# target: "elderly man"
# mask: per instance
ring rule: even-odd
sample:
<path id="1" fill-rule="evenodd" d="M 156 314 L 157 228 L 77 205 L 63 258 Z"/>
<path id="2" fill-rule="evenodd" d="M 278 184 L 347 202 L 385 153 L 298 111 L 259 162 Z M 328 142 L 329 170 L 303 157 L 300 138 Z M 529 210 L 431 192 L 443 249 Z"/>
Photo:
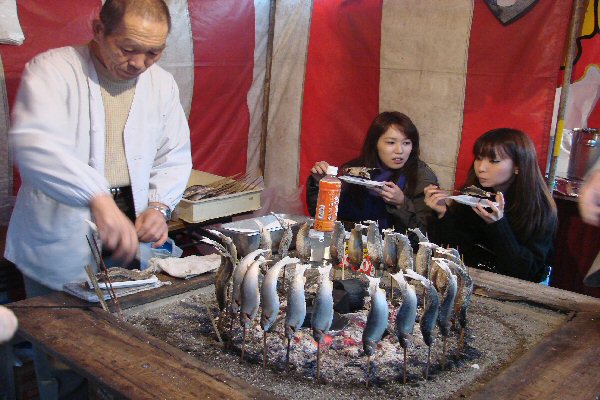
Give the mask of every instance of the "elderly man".
<path id="1" fill-rule="evenodd" d="M 22 181 L 8 230 L 5 257 L 15 263 L 24 275 L 27 297 L 35 296 L 62 289 L 64 283 L 85 278 L 85 265 L 95 265 L 86 237 L 94 234 L 86 220 L 94 221 L 104 251 L 110 251 L 112 259 L 127 263 L 135 257 L 139 242 L 152 242 L 158 247 L 167 240 L 170 213 L 180 199 L 191 171 L 189 130 L 174 78 L 156 64 L 164 50 L 171 23 L 169 11 L 163 0 L 107 0 L 93 24 L 93 39 L 88 45 L 53 49 L 36 56 L 26 65 L 14 107 L 9 138 Z M 82 379 L 36 351 L 35 364 L 41 398 L 77 398 L 86 394 Z"/>
<path id="2" fill-rule="evenodd" d="M 85 265 L 95 265 L 86 237 L 93 234 L 86 220 L 95 222 L 103 249 L 112 252 L 112 258 L 127 263 L 135 257 L 139 242 L 152 242 L 158 247 L 168 239 L 167 219 L 181 197 L 191 170 L 189 131 L 185 115 L 180 103 L 177 84 L 171 75 L 156 64 L 165 48 L 171 22 L 168 8 L 162 0 L 108 0 L 101 9 L 99 19 L 93 21 L 93 40 L 84 46 L 53 49 L 36 56 L 26 65 L 13 111 L 13 124 L 8 134 L 22 181 L 9 227 L 5 257 L 17 265 L 24 276 L 28 296 L 43 294 L 50 290 L 61 290 L 64 283 L 85 278 Z"/>

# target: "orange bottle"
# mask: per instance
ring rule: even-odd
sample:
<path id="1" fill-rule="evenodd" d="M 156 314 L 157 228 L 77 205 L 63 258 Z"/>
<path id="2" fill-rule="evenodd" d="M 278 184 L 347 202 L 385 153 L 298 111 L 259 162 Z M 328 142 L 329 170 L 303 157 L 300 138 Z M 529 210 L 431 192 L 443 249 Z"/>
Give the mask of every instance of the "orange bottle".
<path id="1" fill-rule="evenodd" d="M 319 190 L 315 216 L 315 220 L 313 228 L 317 231 L 324 232 L 332 232 L 337 218 L 337 214 L 341 189 L 341 181 L 336 177 L 338 170 L 338 168 L 334 166 L 327 166 L 326 176 L 321 179 L 319 183 Z"/>

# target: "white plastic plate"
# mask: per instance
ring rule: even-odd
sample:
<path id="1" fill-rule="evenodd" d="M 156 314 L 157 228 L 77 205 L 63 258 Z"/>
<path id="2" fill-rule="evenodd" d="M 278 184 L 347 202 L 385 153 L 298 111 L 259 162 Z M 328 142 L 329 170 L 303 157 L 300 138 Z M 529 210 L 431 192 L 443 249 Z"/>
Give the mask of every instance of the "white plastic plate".
<path id="1" fill-rule="evenodd" d="M 352 176 L 343 175 L 338 177 L 341 180 L 346 182 L 363 186 L 370 188 L 381 188 L 384 186 L 384 182 L 374 181 L 361 178 Z"/>
<path id="2" fill-rule="evenodd" d="M 448 198 L 453 200 L 459 203 L 474 207 L 481 202 L 483 206 L 487 206 L 487 203 L 484 201 L 485 199 L 480 198 L 472 196 L 464 195 L 457 195 L 455 196 L 449 196 Z M 495 202 L 491 203 L 498 207 L 498 203 Z"/>

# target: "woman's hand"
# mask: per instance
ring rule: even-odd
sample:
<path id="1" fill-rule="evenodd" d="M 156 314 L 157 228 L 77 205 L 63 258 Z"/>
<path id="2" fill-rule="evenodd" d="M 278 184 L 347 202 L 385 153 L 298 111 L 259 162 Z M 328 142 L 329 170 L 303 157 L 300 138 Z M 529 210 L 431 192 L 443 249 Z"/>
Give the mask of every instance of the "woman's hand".
<path id="1" fill-rule="evenodd" d="M 439 219 L 441 219 L 445 214 L 447 210 L 447 204 L 445 199 L 448 197 L 448 193 L 435 185 L 429 185 L 424 188 L 425 200 L 425 204 L 430 208 L 436 212 Z"/>
<path id="2" fill-rule="evenodd" d="M 488 224 L 494 223 L 502 218 L 505 204 L 503 194 L 499 191 L 496 195 L 496 202 L 498 203 L 497 207 L 491 200 L 486 200 L 477 204 L 477 206 L 473 207 L 474 212 L 478 215 Z M 488 206 L 491 211 L 487 210 Z M 484 205 L 487 204 L 487 206 Z"/>
<path id="3" fill-rule="evenodd" d="M 405 203 L 405 196 L 401 188 L 394 183 L 389 181 L 384 183 L 384 187 L 375 189 L 382 199 L 388 204 L 399 206 Z"/>
<path id="4" fill-rule="evenodd" d="M 311 169 L 311 173 L 321 175 L 325 175 L 326 173 L 327 167 L 330 165 L 325 161 L 317 161 Z"/>

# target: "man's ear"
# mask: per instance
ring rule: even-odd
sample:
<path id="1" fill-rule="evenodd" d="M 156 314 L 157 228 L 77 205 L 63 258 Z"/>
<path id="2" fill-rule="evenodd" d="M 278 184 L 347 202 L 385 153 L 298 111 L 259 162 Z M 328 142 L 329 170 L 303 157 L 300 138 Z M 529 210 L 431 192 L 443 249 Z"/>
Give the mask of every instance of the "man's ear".
<path id="1" fill-rule="evenodd" d="M 92 22 L 92 30 L 94 39 L 100 38 L 104 36 L 104 27 L 102 22 L 98 19 L 94 19 Z"/>

